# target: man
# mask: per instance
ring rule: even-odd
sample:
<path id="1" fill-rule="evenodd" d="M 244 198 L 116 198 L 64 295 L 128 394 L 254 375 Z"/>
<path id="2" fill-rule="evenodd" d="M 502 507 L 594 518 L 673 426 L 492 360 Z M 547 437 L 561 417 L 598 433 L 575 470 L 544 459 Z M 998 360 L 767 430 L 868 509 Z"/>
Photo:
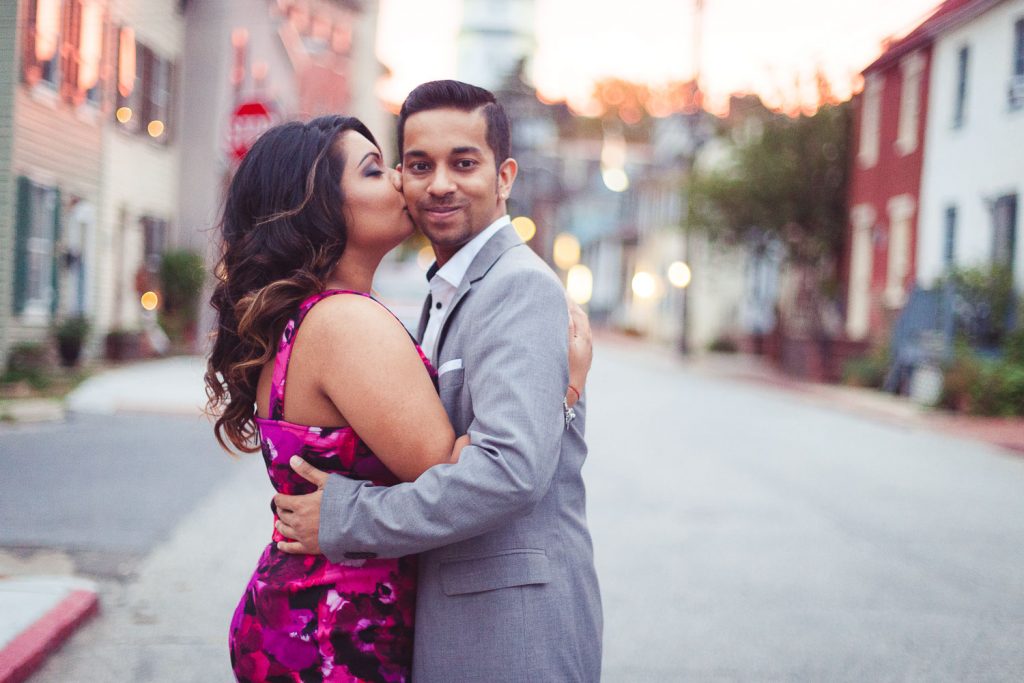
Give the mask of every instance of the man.
<path id="1" fill-rule="evenodd" d="M 518 168 L 510 157 L 508 118 L 489 91 L 456 81 L 436 81 L 416 87 L 404 103 L 397 126 L 403 190 L 411 217 L 432 242 L 438 262 L 430 271 L 430 293 L 419 328 L 422 345 L 438 369 L 439 394 L 457 433 L 471 436 L 456 465 L 433 467 L 411 483 L 383 488 L 333 475 L 328 478 L 301 461 L 292 460 L 297 471 L 324 488 L 308 497 L 275 496 L 281 516 L 280 531 L 297 542 L 282 547 L 294 551 L 318 546 L 332 562 L 420 554 L 413 678 L 420 683 L 484 681 L 599 681 L 601 654 L 601 605 L 585 513 L 585 493 L 580 471 L 586 455 L 583 401 L 575 405 L 575 419 L 561 408 L 569 376 L 566 357 L 568 321 L 562 283 L 519 238 L 507 217 L 506 204 Z"/>

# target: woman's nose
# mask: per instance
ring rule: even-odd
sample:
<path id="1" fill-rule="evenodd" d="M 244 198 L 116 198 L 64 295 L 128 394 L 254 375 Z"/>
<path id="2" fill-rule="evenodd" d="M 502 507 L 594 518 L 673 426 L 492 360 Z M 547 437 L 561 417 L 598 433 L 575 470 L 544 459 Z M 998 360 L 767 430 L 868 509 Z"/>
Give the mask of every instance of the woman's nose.
<path id="1" fill-rule="evenodd" d="M 401 192 L 402 190 L 402 178 L 401 173 L 397 170 L 393 169 L 389 169 L 390 178 L 393 185 L 396 191 Z"/>

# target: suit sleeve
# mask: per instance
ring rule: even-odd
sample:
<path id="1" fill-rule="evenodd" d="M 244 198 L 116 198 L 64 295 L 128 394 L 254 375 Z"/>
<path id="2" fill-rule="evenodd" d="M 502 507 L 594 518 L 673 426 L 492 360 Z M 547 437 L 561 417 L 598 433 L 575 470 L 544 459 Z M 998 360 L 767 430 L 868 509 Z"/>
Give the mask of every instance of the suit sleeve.
<path id="1" fill-rule="evenodd" d="M 539 270 L 521 270 L 487 283 L 488 290 L 473 303 L 472 315 L 459 322 L 470 327 L 474 341 L 466 346 L 463 357 L 474 417 L 469 431 L 473 444 L 462 451 L 459 464 L 434 466 L 415 481 L 384 488 L 332 474 L 324 489 L 319 539 L 322 551 L 332 561 L 361 556 L 396 557 L 413 554 L 480 535 L 528 512 L 547 493 L 557 467 L 564 430 L 562 401 L 568 380 L 567 351 L 568 314 L 562 287 L 550 274 Z"/>

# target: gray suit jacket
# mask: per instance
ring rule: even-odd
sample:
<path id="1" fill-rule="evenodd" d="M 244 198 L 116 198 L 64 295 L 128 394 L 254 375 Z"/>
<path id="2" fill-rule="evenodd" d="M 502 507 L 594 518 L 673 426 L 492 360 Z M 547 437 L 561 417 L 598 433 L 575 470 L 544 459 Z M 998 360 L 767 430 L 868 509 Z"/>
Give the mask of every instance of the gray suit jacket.
<path id="1" fill-rule="evenodd" d="M 420 554 L 413 679 L 418 683 L 575 681 L 593 683 L 600 679 L 602 615 L 591 542 L 585 518 L 585 493 L 580 471 L 588 451 L 584 442 L 585 402 L 576 403 L 577 419 L 565 429 L 561 402 L 568 382 L 567 347 L 568 318 L 561 282 L 508 225 L 491 238 L 473 261 L 442 325 L 436 349 L 438 368 L 457 367 L 439 376 L 439 393 L 457 434 L 470 433 L 473 444 L 462 451 L 459 464 L 432 467 L 414 482 L 384 488 L 332 475 L 324 489 L 319 542 L 330 560 Z"/>

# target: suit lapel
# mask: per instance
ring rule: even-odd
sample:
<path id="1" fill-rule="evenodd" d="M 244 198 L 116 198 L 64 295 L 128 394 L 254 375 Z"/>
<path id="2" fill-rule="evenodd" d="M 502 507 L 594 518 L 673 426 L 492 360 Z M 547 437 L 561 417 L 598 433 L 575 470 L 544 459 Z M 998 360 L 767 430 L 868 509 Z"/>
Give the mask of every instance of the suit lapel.
<path id="1" fill-rule="evenodd" d="M 432 302 L 432 296 L 429 292 L 425 299 L 417 329 L 416 338 L 417 343 L 421 345 L 429 319 L 429 313 Z"/>
<path id="2" fill-rule="evenodd" d="M 523 243 L 511 223 L 501 229 L 491 237 L 476 256 L 470 265 L 446 313 L 440 329 L 434 351 L 435 359 L 440 359 L 440 352 L 452 315 L 471 288 L 473 284 L 483 278 L 504 252 Z M 425 329 L 424 318 L 421 322 L 422 329 Z M 425 314 L 429 315 L 429 308 L 425 308 Z"/>

